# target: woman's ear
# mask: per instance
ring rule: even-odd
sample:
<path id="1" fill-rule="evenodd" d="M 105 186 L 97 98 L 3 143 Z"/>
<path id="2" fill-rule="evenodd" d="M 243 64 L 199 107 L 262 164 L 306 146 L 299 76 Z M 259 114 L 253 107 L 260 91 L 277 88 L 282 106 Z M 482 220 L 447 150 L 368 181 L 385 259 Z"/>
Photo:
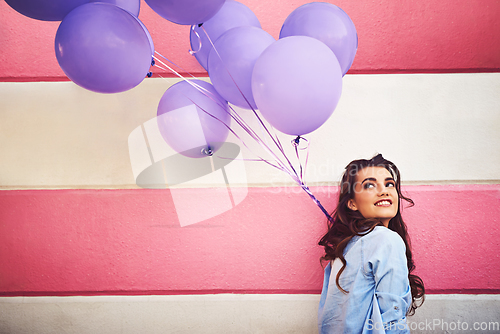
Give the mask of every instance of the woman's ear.
<path id="1" fill-rule="evenodd" d="M 357 211 L 357 208 L 355 203 L 353 199 L 350 199 L 347 204 L 348 208 L 354 211 Z"/>

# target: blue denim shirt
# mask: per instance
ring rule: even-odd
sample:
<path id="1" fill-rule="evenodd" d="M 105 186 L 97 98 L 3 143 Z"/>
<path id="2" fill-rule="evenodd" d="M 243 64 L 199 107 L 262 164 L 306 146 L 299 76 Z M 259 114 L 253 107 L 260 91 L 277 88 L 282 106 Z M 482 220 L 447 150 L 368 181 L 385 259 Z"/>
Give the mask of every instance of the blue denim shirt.
<path id="1" fill-rule="evenodd" d="M 407 261 L 405 253 L 406 249 L 403 241 L 397 233 L 382 226 L 377 226 L 373 231 L 362 237 L 356 236 L 351 240 L 344 250 L 344 254 L 347 264 L 339 279 L 340 286 L 349 293 L 343 293 L 336 285 L 336 273 L 342 264 L 339 259 L 325 267 L 323 287 L 319 306 L 318 321 L 319 333 L 410 333 L 406 320 L 406 314 L 412 300 L 408 277 Z"/>

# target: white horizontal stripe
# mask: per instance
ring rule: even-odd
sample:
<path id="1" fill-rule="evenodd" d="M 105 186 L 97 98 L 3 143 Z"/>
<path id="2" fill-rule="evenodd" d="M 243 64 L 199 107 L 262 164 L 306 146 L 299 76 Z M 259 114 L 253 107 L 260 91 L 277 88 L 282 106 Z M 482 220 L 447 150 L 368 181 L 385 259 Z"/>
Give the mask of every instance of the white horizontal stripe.
<path id="1" fill-rule="evenodd" d="M 480 183 L 500 180 L 500 105 L 500 73 L 482 73 L 478 74 L 405 74 L 383 75 L 345 75 L 341 100 L 332 117 L 318 130 L 306 136 L 310 143 L 306 180 L 310 185 L 335 184 L 344 166 L 353 159 L 369 157 L 379 152 L 396 163 L 401 170 L 404 181 L 425 183 L 462 182 Z M 108 95 L 89 92 L 69 82 L 0 83 L 0 176 L 0 188 L 111 188 L 136 187 L 133 166 L 131 162 L 129 137 L 134 131 L 155 117 L 158 103 L 165 90 L 178 79 L 147 79 L 137 87 L 127 92 Z M 288 175 L 261 162 L 245 161 L 246 177 L 230 179 L 230 185 L 272 186 L 292 183 Z M 258 154 L 271 161 L 261 146 L 251 140 L 237 127 L 233 126 L 253 152 L 248 151 L 233 135 L 228 141 L 242 145 L 244 159 L 253 159 Z M 237 109 L 258 134 L 265 133 L 249 111 Z M 289 158 L 295 162 L 290 136 L 280 136 Z M 145 146 L 141 143 L 133 147 L 133 153 Z M 145 159 L 149 157 L 144 152 L 138 152 Z M 135 168 L 152 163 L 148 161 Z"/>
<path id="2" fill-rule="evenodd" d="M 149 296 L 41 297 L 0 297 L 0 332 L 5 333 L 97 333 L 274 333 L 317 333 L 316 320 L 319 295 L 245 294 L 223 294 L 217 295 Z M 427 333 L 430 328 L 436 332 L 446 332 L 441 326 L 454 326 L 467 323 L 470 333 L 474 324 L 489 326 L 498 326 L 500 312 L 500 295 L 441 295 L 427 295 L 424 305 L 416 311 L 416 315 L 408 318 L 409 323 L 414 325 L 412 333 Z"/>

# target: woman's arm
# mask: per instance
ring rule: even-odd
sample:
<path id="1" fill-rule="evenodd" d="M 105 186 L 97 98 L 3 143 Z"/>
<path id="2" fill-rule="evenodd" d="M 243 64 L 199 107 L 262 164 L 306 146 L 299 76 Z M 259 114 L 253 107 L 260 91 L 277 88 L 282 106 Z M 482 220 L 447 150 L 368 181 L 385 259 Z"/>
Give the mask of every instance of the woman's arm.
<path id="1" fill-rule="evenodd" d="M 398 234 L 384 227 L 378 228 L 362 239 L 364 243 L 363 247 L 364 265 L 363 269 L 366 275 L 373 277 L 375 285 L 375 294 L 373 302 L 372 315 L 371 319 L 374 324 L 378 322 L 378 327 L 383 327 L 386 333 L 409 333 L 406 321 L 406 313 L 411 303 L 411 292 L 408 277 L 408 272 L 406 254 L 406 249 L 403 241 Z"/>

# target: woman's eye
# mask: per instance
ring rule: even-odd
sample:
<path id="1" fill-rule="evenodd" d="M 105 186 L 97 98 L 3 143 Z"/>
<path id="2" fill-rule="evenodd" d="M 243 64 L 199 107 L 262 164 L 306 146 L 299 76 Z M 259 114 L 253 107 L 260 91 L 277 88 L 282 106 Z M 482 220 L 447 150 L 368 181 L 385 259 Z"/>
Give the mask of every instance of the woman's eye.
<path id="1" fill-rule="evenodd" d="M 371 183 L 365 183 L 364 188 L 365 189 L 369 189 L 375 187 L 375 184 Z"/>
<path id="2" fill-rule="evenodd" d="M 394 182 L 390 182 L 386 184 L 386 187 L 395 187 L 395 186 Z"/>

